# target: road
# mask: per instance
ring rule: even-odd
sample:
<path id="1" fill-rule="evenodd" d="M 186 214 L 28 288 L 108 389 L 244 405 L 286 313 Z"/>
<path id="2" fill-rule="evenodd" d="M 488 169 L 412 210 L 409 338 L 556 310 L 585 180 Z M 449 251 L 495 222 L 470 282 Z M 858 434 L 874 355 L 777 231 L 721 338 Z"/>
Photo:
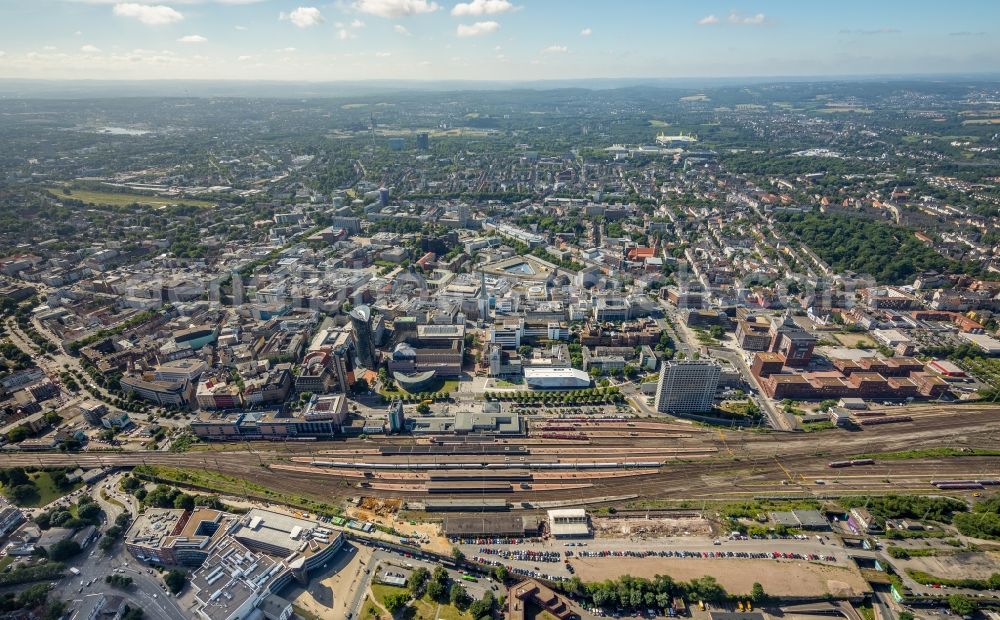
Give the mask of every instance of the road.
<path id="1" fill-rule="evenodd" d="M 130 606 L 142 608 L 149 617 L 161 620 L 186 620 L 192 616 L 182 608 L 178 601 L 164 590 L 160 579 L 136 561 L 119 545 L 107 553 L 97 549 L 96 541 L 92 543 L 76 558 L 66 563 L 80 570 L 80 576 L 69 575 L 56 583 L 53 593 L 54 597 L 67 601 L 72 620 L 87 619 L 101 600 L 101 595 L 105 593 L 117 594 L 125 597 Z M 105 577 L 116 573 L 133 578 L 133 585 L 126 589 L 116 589 L 105 583 Z M 107 510 L 107 504 L 99 496 L 100 484 L 91 489 L 95 500 Z M 108 512 L 105 526 L 113 523 L 114 517 Z"/>
<path id="2" fill-rule="evenodd" d="M 741 374 L 745 382 L 749 386 L 754 401 L 766 415 L 772 428 L 783 431 L 792 431 L 798 429 L 798 423 L 794 416 L 786 413 L 775 406 L 773 402 L 760 392 L 750 370 L 742 355 L 739 351 L 717 347 L 711 347 L 712 356 L 729 361 Z M 692 352 L 701 350 L 702 346 L 692 332 L 683 323 L 679 315 L 679 311 L 664 300 L 660 300 L 660 304 L 670 318 L 668 329 L 675 343 L 678 352 L 683 352 L 688 359 L 692 356 Z"/>
<path id="3" fill-rule="evenodd" d="M 46 373 L 51 381 L 61 385 L 60 373 L 66 372 L 66 366 L 82 374 L 87 385 L 96 390 L 109 409 L 116 412 L 121 410 L 110 404 L 116 397 L 103 388 L 93 383 L 92 379 L 85 373 L 79 360 L 63 352 L 59 341 L 54 335 L 42 326 L 36 319 L 32 318 L 32 325 L 41 335 L 60 348 L 55 352 L 48 354 L 51 358 L 35 355 L 33 351 L 34 344 L 31 340 L 21 329 L 14 318 L 10 316 L 5 324 L 12 342 L 24 351 L 32 355 L 34 360 Z M 80 390 L 84 390 L 83 385 Z"/>
<path id="4" fill-rule="evenodd" d="M 710 349 L 713 356 L 727 360 L 739 370 L 750 390 L 754 401 L 765 413 L 771 425 L 775 430 L 792 431 L 798 429 L 798 422 L 794 415 L 787 413 L 775 406 L 774 402 L 761 393 L 753 376 L 743 357 L 739 352 L 715 347 Z"/>
<path id="5" fill-rule="evenodd" d="M 307 592 L 316 605 L 328 608 L 337 618 L 359 617 L 365 598 L 371 594 L 371 584 L 377 583 L 378 577 L 388 571 L 408 577 L 412 570 L 422 567 L 433 573 L 438 564 L 415 557 L 408 557 L 391 550 L 354 541 L 346 541 L 341 551 L 323 568 L 323 572 L 314 574 L 307 588 L 294 585 L 281 594 L 308 609 L 315 606 L 301 599 Z M 475 582 L 463 581 L 459 571 L 447 569 L 451 580 L 463 586 L 472 598 L 481 599 L 487 591 L 500 592 L 490 579 L 482 578 Z"/>
<path id="6" fill-rule="evenodd" d="M 356 589 L 353 600 L 349 602 L 348 610 L 353 612 L 353 617 L 358 617 L 365 596 L 371 584 L 377 579 L 377 575 L 387 570 L 407 576 L 413 569 L 422 567 L 433 573 L 438 564 L 413 557 L 409 559 L 398 553 L 384 549 L 378 548 L 373 551 L 369 565 L 371 572 L 363 575 L 363 579 Z M 453 582 L 462 585 L 473 599 L 481 599 L 494 583 L 483 577 L 476 582 L 469 582 L 462 580 L 461 572 L 452 569 L 448 569 L 449 576 Z"/>

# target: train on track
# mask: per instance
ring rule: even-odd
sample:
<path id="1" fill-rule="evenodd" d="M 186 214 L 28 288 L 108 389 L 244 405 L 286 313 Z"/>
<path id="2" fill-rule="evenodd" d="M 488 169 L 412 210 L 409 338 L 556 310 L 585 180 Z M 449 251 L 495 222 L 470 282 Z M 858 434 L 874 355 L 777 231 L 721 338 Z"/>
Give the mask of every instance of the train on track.
<path id="1" fill-rule="evenodd" d="M 869 458 L 867 459 L 859 459 L 840 461 L 836 461 L 828 463 L 828 468 L 840 468 L 856 466 L 871 465 L 875 463 L 874 459 Z"/>
<path id="2" fill-rule="evenodd" d="M 984 489 L 985 486 L 993 486 L 1000 485 L 1000 480 L 992 479 L 981 479 L 979 480 L 940 480 L 936 481 L 932 480 L 931 484 L 941 490 L 977 490 Z"/>
<path id="3" fill-rule="evenodd" d="M 546 439 L 567 440 L 586 441 L 589 437 L 584 433 L 546 432 L 541 434 L 541 438 Z"/>
<path id="4" fill-rule="evenodd" d="M 912 422 L 912 417 L 908 415 L 898 415 L 896 416 L 892 416 L 870 417 L 857 420 L 857 424 L 864 426 L 869 426 L 907 422 Z"/>

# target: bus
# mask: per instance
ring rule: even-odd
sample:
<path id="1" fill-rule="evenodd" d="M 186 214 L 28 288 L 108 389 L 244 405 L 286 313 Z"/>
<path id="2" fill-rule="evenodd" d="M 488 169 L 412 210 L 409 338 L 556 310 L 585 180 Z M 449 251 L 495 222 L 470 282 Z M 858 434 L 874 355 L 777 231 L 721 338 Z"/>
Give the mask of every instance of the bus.
<path id="1" fill-rule="evenodd" d="M 462 577 L 463 580 L 471 582 L 478 582 L 477 578 L 467 574 L 463 574 Z"/>

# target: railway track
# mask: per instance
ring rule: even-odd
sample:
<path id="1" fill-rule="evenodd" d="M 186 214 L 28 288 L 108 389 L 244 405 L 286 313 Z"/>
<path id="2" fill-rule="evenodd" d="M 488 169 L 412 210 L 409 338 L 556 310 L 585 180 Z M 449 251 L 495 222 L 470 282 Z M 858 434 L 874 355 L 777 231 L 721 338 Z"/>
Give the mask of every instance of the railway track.
<path id="1" fill-rule="evenodd" d="M 852 457 L 857 454 L 949 446 L 996 447 L 991 438 L 1000 434 L 1000 406 L 927 406 L 906 409 L 914 421 L 849 433 L 838 431 L 803 434 L 759 434 L 726 430 L 725 443 L 713 433 L 692 431 L 692 437 L 680 439 L 665 447 L 661 436 L 602 438 L 585 446 L 531 448 L 545 460 L 646 459 L 649 454 L 671 454 L 681 459 L 707 454 L 697 462 L 672 461 L 653 474 L 632 478 L 592 479 L 589 490 L 571 489 L 523 493 L 517 488 L 508 496 L 512 501 L 577 499 L 634 494 L 652 498 L 741 497 L 805 489 L 810 492 L 829 491 L 844 494 L 900 490 L 931 491 L 927 483 L 932 478 L 999 477 L 1000 457 L 971 457 L 879 462 L 872 471 L 835 473 L 825 467 L 829 461 Z M 312 459 L 332 460 L 335 455 L 367 460 L 378 455 L 379 445 L 414 445 L 413 439 L 391 438 L 357 447 L 345 441 L 302 444 L 248 444 L 176 454 L 155 452 L 89 453 L 11 453 L 0 455 L 1 466 L 80 467 L 154 465 L 213 471 L 287 492 L 329 500 L 333 497 L 359 493 L 355 486 L 339 484 L 336 477 L 304 471 L 271 471 L 268 464 Z M 426 498 L 426 492 L 384 493 L 373 490 L 365 494 L 393 496 L 407 499 Z M 813 479 L 838 480 L 818 491 Z M 510 439 L 505 445 L 521 444 Z"/>

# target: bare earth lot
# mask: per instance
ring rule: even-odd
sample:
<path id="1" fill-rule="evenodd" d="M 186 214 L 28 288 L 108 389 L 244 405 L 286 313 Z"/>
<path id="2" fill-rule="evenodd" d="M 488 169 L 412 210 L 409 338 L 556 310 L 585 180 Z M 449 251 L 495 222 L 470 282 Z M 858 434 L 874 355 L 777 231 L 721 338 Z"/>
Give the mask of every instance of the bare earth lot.
<path id="1" fill-rule="evenodd" d="M 679 536 L 684 535 L 707 536 L 711 533 L 709 521 L 699 518 L 691 518 L 673 519 L 669 518 L 649 519 L 642 518 L 628 519 L 617 519 L 596 518 L 591 519 L 596 537 L 643 536 Z"/>
<path id="2" fill-rule="evenodd" d="M 760 582 L 767 593 L 784 596 L 822 595 L 827 593 L 837 596 L 857 595 L 870 590 L 858 570 L 802 561 L 689 559 L 669 558 L 614 558 L 576 558 L 571 562 L 583 582 L 606 580 L 628 574 L 637 577 L 651 578 L 658 574 L 671 576 L 674 580 L 685 581 L 707 575 L 714 576 L 727 591 L 735 594 L 750 593 L 754 582 Z"/>
<path id="3" fill-rule="evenodd" d="M 951 578 L 963 578 L 984 579 L 988 578 L 997 571 L 997 566 L 1000 566 L 1000 552 L 975 552 L 927 557 L 918 557 L 903 561 L 899 560 L 894 561 L 902 568 L 910 568 L 937 576 Z"/>

